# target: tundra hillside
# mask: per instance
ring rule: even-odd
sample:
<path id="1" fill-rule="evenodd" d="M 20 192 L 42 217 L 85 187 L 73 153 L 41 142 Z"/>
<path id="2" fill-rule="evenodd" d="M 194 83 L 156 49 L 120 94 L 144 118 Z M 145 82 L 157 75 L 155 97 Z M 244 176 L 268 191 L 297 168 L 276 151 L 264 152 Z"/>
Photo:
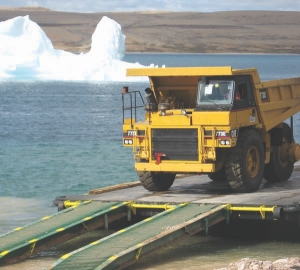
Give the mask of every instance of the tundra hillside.
<path id="1" fill-rule="evenodd" d="M 158 12 L 81 13 L 57 12 L 42 8 L 10 8 L 0 7 L 0 22 L 18 16 L 29 15 L 31 19 L 40 25 L 57 49 L 61 49 L 73 52 L 85 52 L 89 50 L 92 36 L 97 24 L 103 16 L 107 16 L 120 24 L 123 32 L 126 36 L 126 52 L 163 52 L 188 53 L 300 53 L 299 41 L 300 37 L 300 12 L 276 11 L 231 11 L 207 13 L 193 12 L 168 12 L 164 11 Z"/>

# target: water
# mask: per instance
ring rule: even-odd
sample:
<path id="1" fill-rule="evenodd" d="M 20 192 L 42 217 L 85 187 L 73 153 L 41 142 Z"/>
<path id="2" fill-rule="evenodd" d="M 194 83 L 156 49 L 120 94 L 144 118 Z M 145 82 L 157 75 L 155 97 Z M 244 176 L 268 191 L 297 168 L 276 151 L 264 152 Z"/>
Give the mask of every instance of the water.
<path id="1" fill-rule="evenodd" d="M 148 65 L 152 63 L 159 66 L 166 65 L 166 67 L 187 66 L 231 66 L 234 68 L 257 68 L 262 80 L 268 80 L 292 77 L 298 77 L 300 74 L 299 68 L 300 64 L 299 63 L 300 55 L 293 55 L 279 54 L 275 55 L 269 54 L 179 54 L 150 54 L 127 54 L 123 61 L 138 62 L 143 65 Z"/>
<path id="2" fill-rule="evenodd" d="M 56 196 L 70 194 L 83 194 L 92 189 L 124 182 L 136 181 L 137 177 L 133 167 L 133 159 L 132 150 L 122 147 L 122 128 L 121 91 L 124 83 L 104 82 L 73 82 L 25 80 L 26 81 L 0 81 L 0 234 L 57 211 L 51 202 Z M 130 62 L 139 62 L 146 65 L 153 63 L 160 66 L 201 66 L 230 65 L 236 68 L 244 68 L 257 67 L 262 80 L 300 76 L 300 55 L 250 55 L 224 54 L 216 55 L 196 54 L 127 54 L 124 60 Z M 230 262 L 243 257 L 261 256 L 262 251 L 272 249 L 275 257 L 288 256 L 295 256 L 295 250 L 299 250 L 299 244 L 258 242 L 245 248 L 242 240 L 237 240 L 232 248 L 229 240 L 221 239 L 205 239 L 205 246 L 211 250 L 224 245 L 223 249 L 212 252 L 208 259 L 205 250 L 201 251 L 199 239 L 195 237 L 190 242 L 168 249 L 168 256 L 159 256 L 154 269 L 171 268 L 184 263 L 187 269 L 198 269 L 205 256 L 205 265 L 216 265 L 212 262 L 220 262 L 224 266 Z M 149 83 L 126 83 L 131 90 L 144 90 Z M 295 138 L 299 143 L 299 114 L 295 118 Z M 173 255 L 182 252 L 187 255 L 175 259 Z M 148 270 L 147 261 L 139 266 Z M 236 256 L 232 256 L 232 249 L 237 246 L 242 248 L 233 250 Z M 30 269 L 29 263 L 26 269 Z"/>
<path id="3" fill-rule="evenodd" d="M 121 96 L 122 84 L 106 83 L 97 84 L 54 82 L 7 82 L 1 84 L 2 103 L 0 114 L 1 158 L 3 162 L 1 166 L 0 178 L 6 180 L 1 184 L 0 196 L 53 199 L 55 195 L 70 193 L 82 193 L 94 188 L 122 182 L 136 180 L 133 168 L 133 161 L 131 151 L 122 147 L 122 129 Z"/>

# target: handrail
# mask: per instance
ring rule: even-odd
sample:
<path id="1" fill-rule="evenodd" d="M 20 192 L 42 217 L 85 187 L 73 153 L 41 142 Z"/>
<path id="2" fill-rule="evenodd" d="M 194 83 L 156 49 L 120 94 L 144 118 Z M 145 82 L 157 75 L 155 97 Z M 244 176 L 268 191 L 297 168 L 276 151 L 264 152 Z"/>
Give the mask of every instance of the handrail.
<path id="1" fill-rule="evenodd" d="M 123 92 L 122 95 L 122 105 L 123 119 L 123 123 L 124 125 L 125 117 L 125 110 L 130 110 L 131 128 L 133 125 L 133 112 L 134 114 L 134 119 L 136 123 L 137 117 L 137 109 L 139 108 L 143 108 L 145 104 L 144 100 L 140 92 L 141 91 L 132 91 L 130 92 Z M 129 107 L 125 107 L 125 100 L 124 96 L 129 94 L 130 98 L 130 105 Z M 142 99 L 143 105 L 138 106 L 137 103 L 137 95 L 138 93 L 141 101 Z"/>

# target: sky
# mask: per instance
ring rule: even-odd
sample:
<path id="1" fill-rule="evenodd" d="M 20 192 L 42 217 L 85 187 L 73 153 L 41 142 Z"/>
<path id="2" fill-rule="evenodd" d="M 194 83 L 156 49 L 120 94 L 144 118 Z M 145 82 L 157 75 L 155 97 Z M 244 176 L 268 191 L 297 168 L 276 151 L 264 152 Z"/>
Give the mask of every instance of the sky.
<path id="1" fill-rule="evenodd" d="M 181 12 L 185 11 L 206 12 L 220 11 L 239 10 L 269 10 L 292 11 L 300 11 L 300 0 L 252 0 L 248 1 L 242 0 L 174 0 L 97 0 L 0 0 L 0 7 L 6 6 L 11 7 L 37 6 L 44 7 L 54 10 L 60 11 L 81 12 L 121 12 L 144 11 L 170 11 Z"/>

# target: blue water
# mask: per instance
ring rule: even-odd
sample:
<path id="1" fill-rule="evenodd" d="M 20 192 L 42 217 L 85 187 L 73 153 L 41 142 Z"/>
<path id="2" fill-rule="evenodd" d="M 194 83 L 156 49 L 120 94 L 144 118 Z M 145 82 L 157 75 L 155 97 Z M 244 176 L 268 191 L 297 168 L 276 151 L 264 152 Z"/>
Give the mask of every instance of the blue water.
<path id="1" fill-rule="evenodd" d="M 0 84 L 2 101 L 0 112 L 0 155 L 1 161 L 0 172 L 1 185 L 0 196 L 52 199 L 57 195 L 64 194 L 82 194 L 90 189 L 127 181 L 135 181 L 136 177 L 133 167 L 132 151 L 122 148 L 122 126 L 121 95 L 122 85 L 113 83 L 83 83 L 61 82 L 6 82 Z M 137 87 L 146 87 L 136 84 Z"/>
<path id="2" fill-rule="evenodd" d="M 279 78 L 296 77 L 300 76 L 300 55 L 272 54 L 153 54 L 127 54 L 124 59 L 125 61 L 134 62 L 138 62 L 144 65 L 148 65 L 152 63 L 159 66 L 166 65 L 166 67 L 189 66 L 231 66 L 234 68 L 257 68 L 262 80 L 270 80 Z"/>
<path id="3" fill-rule="evenodd" d="M 80 82 L 38 81 L 25 80 L 21 81 L 0 81 L 0 199 L 12 202 L 17 202 L 19 198 L 28 199 L 30 205 L 40 204 L 42 211 L 55 211 L 50 207 L 55 196 L 70 194 L 83 194 L 92 189 L 124 182 L 136 181 L 137 177 L 134 169 L 132 149 L 122 147 L 122 116 L 121 91 L 124 83 L 106 82 Z M 145 65 L 155 64 L 161 66 L 199 66 L 230 65 L 236 68 L 257 67 L 262 80 L 300 76 L 300 55 L 258 55 L 218 54 L 214 55 L 198 54 L 127 54 L 124 60 L 128 62 L 138 62 Z M 24 201 L 20 199 L 19 203 L 15 203 L 15 211 L 24 206 L 23 216 L 21 212 L 18 216 L 25 220 L 28 213 Z M 144 90 L 149 83 L 136 83 L 127 83 L 131 90 Z M 0 233 L 15 224 L 3 225 L 5 218 L 2 214 L 4 210 L 0 208 Z M 299 118 L 297 114 L 295 124 L 298 137 Z"/>

